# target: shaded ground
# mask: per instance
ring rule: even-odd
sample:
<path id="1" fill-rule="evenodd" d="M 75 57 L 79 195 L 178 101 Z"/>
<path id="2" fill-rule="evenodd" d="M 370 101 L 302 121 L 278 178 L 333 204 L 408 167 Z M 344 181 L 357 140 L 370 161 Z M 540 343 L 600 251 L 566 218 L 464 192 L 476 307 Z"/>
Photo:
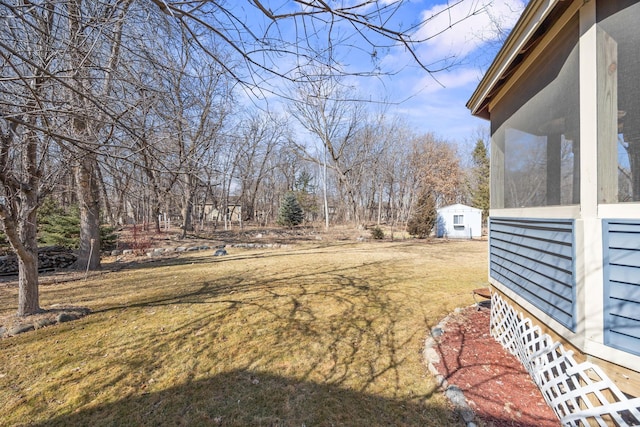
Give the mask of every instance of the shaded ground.
<path id="1" fill-rule="evenodd" d="M 95 416 L 98 420 L 113 412 L 124 411 L 123 415 L 129 419 L 139 412 L 136 408 L 158 408 L 165 412 L 177 411 L 181 408 L 188 408 L 190 413 L 195 416 L 191 421 L 198 420 L 203 423 L 233 425 L 227 420 L 234 419 L 264 425 L 275 425 L 288 418 L 287 414 L 280 414 L 281 418 L 266 418 L 256 421 L 258 415 L 252 415 L 252 419 L 246 418 L 247 407 L 239 404 L 248 401 L 260 401 L 274 396 L 274 389 L 282 396 L 297 396 L 294 401 L 280 402 L 274 407 L 291 408 L 307 408 L 314 405 L 323 406 L 334 399 L 339 400 L 328 406 L 333 407 L 332 420 L 347 424 L 357 422 L 349 416 L 362 410 L 363 401 L 371 404 L 366 407 L 377 408 L 389 418 L 374 415 L 383 425 L 416 425 L 409 419 L 402 419 L 408 413 L 418 413 L 425 409 L 411 399 L 407 399 L 401 396 L 394 398 L 384 398 L 368 393 L 346 396 L 344 390 L 329 381 L 318 379 L 314 381 L 293 382 L 289 376 L 276 376 L 248 367 L 232 367 L 232 371 L 226 373 L 193 382 L 186 386 L 178 386 L 149 394 L 143 392 L 140 396 L 126 399 L 127 404 L 131 404 L 134 408 L 125 407 L 124 401 L 116 405 L 106 404 L 95 407 L 88 412 L 84 411 L 58 419 L 50 425 L 82 424 L 83 419 L 88 416 Z M 480 312 L 473 309 L 463 311 L 451 317 L 444 334 L 438 340 L 438 350 L 441 354 L 442 363 L 437 367 L 440 373 L 446 377 L 448 382 L 462 389 L 470 405 L 478 417 L 477 421 L 480 426 L 558 426 L 559 422 L 544 401 L 538 390 L 517 360 L 503 349 L 489 334 L 489 311 L 485 309 Z M 215 239 L 193 239 L 180 240 L 168 235 L 139 234 L 126 245 L 139 249 L 136 254 L 124 257 L 106 257 L 103 261 L 103 270 L 99 272 L 92 272 L 88 274 L 90 281 L 108 273 L 150 263 L 173 263 L 172 259 L 181 256 L 178 254 L 170 254 L 157 258 L 148 258 L 144 253 L 144 248 L 182 245 L 185 246 L 201 244 L 203 241 L 213 247 L 218 244 L 226 244 L 231 247 L 234 243 L 255 242 L 294 244 L 306 241 L 337 240 L 355 240 L 367 235 L 368 231 L 356 232 L 344 232 L 344 236 L 327 236 L 310 229 L 293 231 L 279 230 L 253 230 L 238 234 L 238 232 L 216 233 Z M 271 299 L 265 300 L 259 299 L 257 306 L 254 293 L 258 287 L 252 282 L 247 284 L 246 291 L 248 300 L 244 301 L 242 287 L 235 286 L 222 302 L 227 304 L 231 302 L 238 306 L 228 313 L 230 317 L 240 312 L 238 307 L 254 307 L 263 308 L 265 312 L 274 314 L 277 320 L 287 319 L 291 316 L 298 317 L 304 314 L 314 314 L 314 321 L 305 322 L 297 327 L 303 335 L 312 332 L 318 334 L 318 320 L 327 317 L 314 310 L 316 305 L 311 305 L 305 301 L 318 292 L 312 284 L 320 283 L 316 276 L 308 283 L 299 281 L 309 275 L 307 271 L 304 276 L 295 275 L 296 292 L 301 291 L 300 295 L 269 285 L 267 289 L 274 300 L 273 307 L 267 304 Z M 339 273 L 342 278 L 339 286 L 331 292 L 342 292 L 345 288 L 344 279 L 349 283 L 348 289 L 353 288 L 354 292 L 368 296 L 365 306 L 377 307 L 381 304 L 377 299 L 371 300 L 372 293 L 381 283 L 394 289 L 398 276 L 397 270 L 387 278 L 385 269 L 374 278 L 361 279 L 350 272 L 332 270 L 327 273 L 333 276 Z M 130 310 L 142 310 L 142 313 L 132 314 L 130 321 L 122 323 L 124 328 L 138 319 L 143 319 L 147 324 L 151 321 L 144 316 L 150 310 L 171 310 L 171 316 L 165 321 L 166 325 L 173 325 L 176 318 L 176 310 L 180 310 L 183 304 L 172 304 L 147 307 L 147 300 L 142 306 L 134 301 L 127 290 L 125 306 L 130 306 Z M 407 297 L 414 298 L 408 296 L 402 298 L 403 304 L 393 307 L 383 304 L 388 310 L 383 317 L 377 312 L 367 317 L 358 316 L 353 326 L 360 338 L 369 336 L 371 331 L 363 329 L 361 323 L 371 326 L 397 316 L 397 311 L 407 309 Z M 84 283 L 87 277 L 84 272 L 63 271 L 41 275 L 41 284 L 45 293 L 50 285 L 62 285 L 72 287 L 71 282 Z M 228 345 L 227 336 L 215 332 L 214 337 L 222 337 L 220 342 L 208 339 L 207 346 L 201 348 L 199 341 L 192 346 L 203 353 L 215 353 L 205 360 L 234 360 L 216 353 L 217 349 Z M 255 312 L 248 316 L 245 312 L 242 316 L 243 329 L 248 335 L 251 331 L 262 334 L 267 333 L 263 326 L 264 320 L 257 318 Z M 392 334 L 391 361 L 404 360 L 404 356 L 400 356 L 400 349 L 407 346 L 407 342 Z M 343 344 L 341 340 L 333 351 L 337 354 L 338 347 L 345 346 L 351 356 L 359 354 L 364 343 L 349 338 Z M 437 413 L 440 419 L 449 419 L 453 426 L 460 422 L 449 416 L 444 408 L 429 407 L 430 419 Z M 59 316 L 64 306 L 49 305 L 50 311 L 37 317 L 51 321 Z M 288 348 L 281 354 L 292 354 L 291 343 L 286 345 L 282 337 L 271 344 L 275 349 L 283 345 Z M 345 324 L 344 312 L 335 318 L 340 320 L 328 334 L 333 337 L 336 332 L 335 328 L 342 328 Z M 292 299 L 292 311 L 288 314 L 279 310 L 288 307 L 282 305 L 282 298 Z M 241 264 L 243 283 L 248 280 L 244 257 L 238 257 L 237 262 Z M 277 363 L 275 371 L 300 363 L 295 360 Z M 114 318 L 126 315 L 112 308 L 118 315 L 99 313 L 89 317 L 98 319 L 107 315 Z M 180 333 L 180 339 L 185 340 L 192 336 L 196 339 L 202 332 L 197 328 L 192 334 Z M 230 320 L 218 319 L 214 322 L 207 322 L 208 325 L 234 325 Z M 212 389 L 220 389 L 222 394 L 215 397 L 216 402 L 208 402 Z M 245 337 L 243 344 L 235 347 L 244 349 L 243 354 L 253 348 Z M 416 265 L 422 265 L 424 260 L 421 254 L 419 264 L 410 264 L 400 271 L 410 271 L 416 269 Z M 269 257 L 259 256 L 260 264 L 279 257 L 278 253 L 274 253 Z M 437 283 L 451 277 L 451 272 L 447 272 L 441 279 L 436 276 L 429 279 Z M 243 384 L 248 381 L 249 394 L 246 387 L 237 386 L 232 390 L 225 389 L 232 383 Z M 387 336 L 389 330 L 372 335 L 379 340 Z M 15 288 L 15 278 L 0 285 Z M 372 269 L 373 265 L 368 262 L 361 267 L 363 272 Z M 321 294 L 324 307 L 328 295 L 333 295 L 323 290 Z M 272 284 L 280 283 L 283 279 L 276 278 L 265 281 Z M 383 356 L 373 357 L 369 353 L 367 360 L 384 360 Z M 318 414 L 316 420 L 322 426 L 321 420 L 329 414 Z M 225 259 L 225 265 L 234 263 L 234 256 Z M 176 398 L 176 394 L 188 396 L 184 402 Z M 260 348 L 264 347 L 264 335 L 259 337 Z M 218 302 L 206 300 L 207 305 L 215 307 Z M 0 320 L 0 325 L 9 326 L 6 318 Z M 350 399 L 355 402 L 353 407 L 344 404 Z M 294 329 L 289 325 L 281 329 L 290 332 Z M 224 264 L 216 263 L 212 273 Z M 437 289 L 452 289 L 447 285 L 441 285 Z M 150 384 L 155 384 L 156 379 L 152 378 L 146 381 Z M 202 400 L 202 408 L 192 406 Z M 220 413 L 210 413 L 212 408 L 218 408 Z M 466 292 L 458 294 L 459 299 L 467 296 Z M 178 288 L 187 287 L 191 285 L 181 283 Z M 199 301 L 194 307 L 203 306 L 203 302 Z M 402 392 L 403 385 L 406 391 L 406 384 L 398 384 Z M 305 265 L 305 271 L 309 268 L 310 259 Z M 431 300 L 440 300 L 431 293 Z M 249 319 L 256 319 L 253 328 Z M 139 330 L 135 328 L 131 334 L 138 334 Z M 299 273 L 299 266 L 291 270 Z M 419 307 L 425 308 L 429 305 L 418 304 Z M 81 331 L 88 323 L 83 321 Z M 163 351 L 159 353 L 163 357 L 168 353 Z M 395 348 L 399 341 L 405 343 Z M 114 340 L 116 344 L 120 345 L 121 340 Z M 455 274 L 460 282 L 459 271 Z M 149 342 L 150 338 L 144 338 L 144 342 Z M 434 272 L 431 270 L 427 273 L 432 276 Z M 405 325 L 397 330 L 407 329 Z M 343 359 L 335 358 L 334 363 Z M 79 317 L 87 313 L 77 313 Z M 152 335 L 153 339 L 158 339 L 157 335 Z M 423 399 L 431 394 L 423 394 Z M 143 367 L 149 364 L 140 362 Z M 404 286 L 399 288 L 407 292 Z M 416 336 L 416 343 L 421 338 Z M 190 347 L 183 344 L 181 348 Z M 210 309 L 206 309 L 209 317 Z M 335 316 L 331 313 L 330 320 Z M 272 330 L 273 324 L 267 329 Z M 407 258 L 404 253 L 401 258 Z M 140 357 L 139 351 L 135 357 Z M 206 252 L 207 258 L 211 254 Z M 283 268 L 279 265 L 278 270 Z M 320 359 L 325 361 L 326 357 Z"/>
<path id="2" fill-rule="evenodd" d="M 444 376 L 450 385 L 455 385 L 463 391 L 469 405 L 475 412 L 479 420 L 487 426 L 504 427 L 553 427 L 560 426 L 560 422 L 544 400 L 539 390 L 520 362 L 503 348 L 489 333 L 490 310 L 486 308 L 478 310 L 474 307 L 469 307 L 451 316 L 444 327 L 444 334 L 437 338 L 435 348 L 439 353 L 441 361 L 434 364 L 440 374 Z"/>

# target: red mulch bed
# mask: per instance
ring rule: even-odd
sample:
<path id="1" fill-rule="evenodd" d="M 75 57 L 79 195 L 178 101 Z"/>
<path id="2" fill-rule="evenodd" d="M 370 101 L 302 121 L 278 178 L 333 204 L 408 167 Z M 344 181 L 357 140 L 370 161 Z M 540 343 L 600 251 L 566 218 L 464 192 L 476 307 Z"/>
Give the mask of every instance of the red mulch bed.
<path id="1" fill-rule="evenodd" d="M 490 310 L 486 308 L 478 310 L 474 307 L 469 307 L 456 314 L 451 315 L 445 326 L 443 335 L 437 338 L 435 347 L 441 358 L 440 363 L 433 364 L 450 385 L 456 386 L 462 390 L 469 405 L 475 412 L 480 425 L 500 427 L 527 426 L 535 427 L 560 426 L 560 422 L 544 400 L 539 390 L 520 362 L 503 348 L 489 333 Z"/>

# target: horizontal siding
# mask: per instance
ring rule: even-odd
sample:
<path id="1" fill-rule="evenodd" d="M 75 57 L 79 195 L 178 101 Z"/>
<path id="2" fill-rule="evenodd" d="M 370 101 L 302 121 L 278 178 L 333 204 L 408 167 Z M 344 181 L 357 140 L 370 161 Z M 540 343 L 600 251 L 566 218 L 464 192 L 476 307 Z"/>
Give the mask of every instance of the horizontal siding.
<path id="1" fill-rule="evenodd" d="M 604 326 L 605 344 L 640 356 L 640 220 L 604 220 L 603 228 L 604 284 L 605 288 L 604 303 Z"/>
<path id="2" fill-rule="evenodd" d="M 574 231 L 573 220 L 554 219 L 550 220 L 538 219 L 490 218 L 490 276 L 515 292 L 522 298 L 529 302 L 571 330 L 575 330 L 575 289 L 574 266 Z"/>

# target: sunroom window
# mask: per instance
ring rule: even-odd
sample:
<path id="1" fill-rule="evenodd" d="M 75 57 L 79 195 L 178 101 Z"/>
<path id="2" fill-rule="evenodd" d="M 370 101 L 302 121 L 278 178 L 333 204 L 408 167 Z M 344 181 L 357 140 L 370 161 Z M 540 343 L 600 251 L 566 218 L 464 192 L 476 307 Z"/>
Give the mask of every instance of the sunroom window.
<path id="1" fill-rule="evenodd" d="M 515 208 L 579 204 L 580 198 L 579 151 L 579 98 L 578 51 L 579 26 L 577 16 L 569 21 L 554 39 L 553 48 L 547 48 L 537 57 L 524 60 L 523 67 L 528 67 L 503 97 L 497 101 L 491 112 L 492 134 L 492 153 L 491 208 Z"/>
<path id="2" fill-rule="evenodd" d="M 640 202 L 640 33 L 637 26 L 640 21 L 640 5 L 638 1 L 607 0 L 596 2 L 597 18 L 598 103 L 598 161 L 599 203 Z"/>

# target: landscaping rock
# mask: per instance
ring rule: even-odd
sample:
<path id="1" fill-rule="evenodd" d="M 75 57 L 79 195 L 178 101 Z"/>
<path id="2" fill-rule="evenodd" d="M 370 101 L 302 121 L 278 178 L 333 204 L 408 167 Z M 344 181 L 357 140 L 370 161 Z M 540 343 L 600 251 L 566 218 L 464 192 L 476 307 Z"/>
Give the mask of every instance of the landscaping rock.
<path id="1" fill-rule="evenodd" d="M 228 254 L 226 250 L 224 249 L 217 249 L 215 253 L 214 252 L 214 256 L 224 256 Z"/>
<path id="2" fill-rule="evenodd" d="M 434 327 L 431 331 L 431 335 L 436 338 L 442 335 L 444 332 L 442 328 L 443 327 Z"/>
<path id="3" fill-rule="evenodd" d="M 450 385 L 445 391 L 445 394 L 447 397 L 458 410 L 460 414 L 466 423 L 472 422 L 475 418 L 475 414 L 471 408 L 468 405 L 461 389 L 454 385 Z"/>
<path id="4" fill-rule="evenodd" d="M 12 336 L 20 334 L 26 332 L 34 330 L 35 328 L 33 324 L 20 324 L 22 325 L 17 325 L 8 329 L 7 334 L 8 335 Z"/>
<path id="5" fill-rule="evenodd" d="M 55 324 L 56 323 L 55 320 L 46 318 L 44 318 L 36 321 L 34 324 L 35 329 L 38 329 Z"/>
<path id="6" fill-rule="evenodd" d="M 59 323 L 69 322 L 70 321 L 75 320 L 79 318 L 76 314 L 70 313 L 63 313 L 65 312 L 61 313 L 56 317 L 56 321 Z"/>

